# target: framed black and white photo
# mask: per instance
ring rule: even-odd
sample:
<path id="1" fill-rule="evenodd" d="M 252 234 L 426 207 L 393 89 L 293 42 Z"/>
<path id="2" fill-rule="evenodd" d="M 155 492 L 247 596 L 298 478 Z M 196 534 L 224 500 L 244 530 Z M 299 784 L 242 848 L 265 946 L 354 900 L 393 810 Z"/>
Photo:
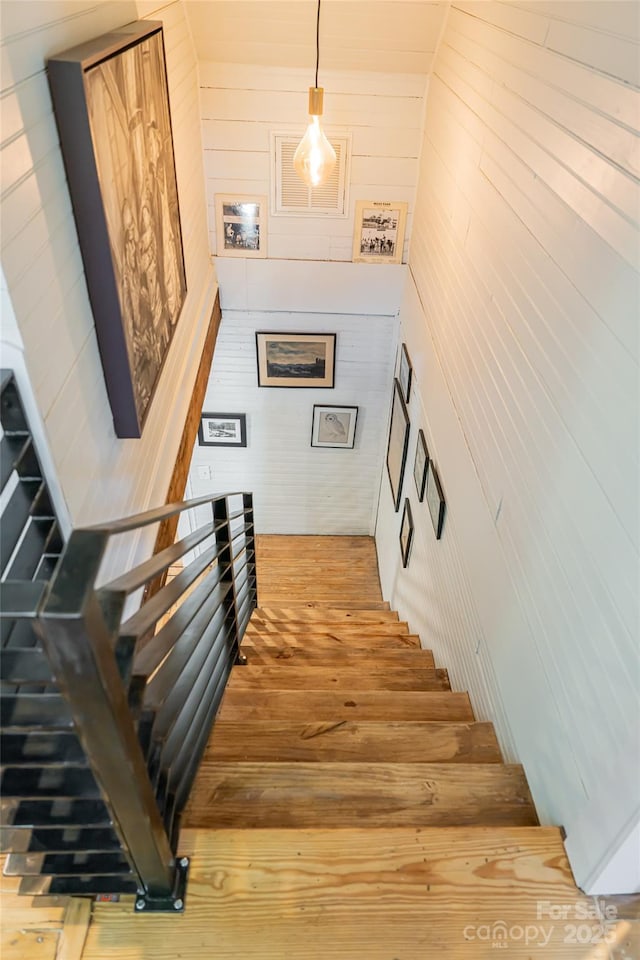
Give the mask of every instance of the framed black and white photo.
<path id="1" fill-rule="evenodd" d="M 409 499 L 405 497 L 400 533 L 400 543 L 403 569 L 408 566 L 413 539 L 414 531 L 412 513 Z"/>
<path id="2" fill-rule="evenodd" d="M 266 235 L 267 201 L 265 196 L 232 195 L 217 194 L 215 198 L 217 252 L 218 256 L 262 258 L 266 258 Z"/>
<path id="3" fill-rule="evenodd" d="M 426 494 L 426 498 L 434 530 L 437 539 L 441 539 L 445 510 L 445 501 L 438 473 L 432 461 L 430 459 L 428 468 Z"/>
<path id="4" fill-rule="evenodd" d="M 358 410 L 358 406 L 318 405 L 314 404 L 311 447 L 321 447 L 351 449 L 354 447 L 356 423 Z"/>
<path id="5" fill-rule="evenodd" d="M 399 381 L 395 378 L 390 427 L 386 462 L 395 511 L 399 510 L 409 437 L 410 425 L 409 417 L 403 397 Z"/>
<path id="6" fill-rule="evenodd" d="M 107 390 L 117 437 L 140 437 L 173 337 L 187 292 L 166 71 L 162 23 L 158 21 L 137 21 L 61 53 L 47 61 L 48 78 L 77 230 Z"/>
<path id="7" fill-rule="evenodd" d="M 401 348 L 399 370 L 399 378 L 403 393 L 403 397 L 406 403 L 409 403 L 412 380 L 412 367 L 407 348 L 404 342 Z"/>
<path id="8" fill-rule="evenodd" d="M 356 203 L 353 257 L 353 262 L 386 263 L 401 263 L 402 259 L 407 211 L 407 203 L 400 201 L 369 201 L 361 200 Z"/>
<path id="9" fill-rule="evenodd" d="M 237 413 L 208 413 L 202 412 L 198 433 L 199 445 L 204 446 L 233 447 L 247 447 L 246 430 L 246 415 Z"/>
<path id="10" fill-rule="evenodd" d="M 423 431 L 420 429 L 418 433 L 413 470 L 415 484 L 419 502 L 422 502 L 424 498 L 427 478 L 427 472 L 429 461 L 428 449 Z"/>
<path id="11" fill-rule="evenodd" d="M 311 387 L 330 388 L 334 387 L 336 334 L 318 333 L 256 332 L 258 379 L 258 385 L 262 387 Z"/>

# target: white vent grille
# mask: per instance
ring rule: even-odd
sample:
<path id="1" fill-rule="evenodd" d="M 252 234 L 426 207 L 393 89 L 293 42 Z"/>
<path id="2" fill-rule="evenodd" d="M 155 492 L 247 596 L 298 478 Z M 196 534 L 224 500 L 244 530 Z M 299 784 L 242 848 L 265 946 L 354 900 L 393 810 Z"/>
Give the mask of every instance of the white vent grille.
<path id="1" fill-rule="evenodd" d="M 338 217 L 346 217 L 348 210 L 348 172 L 350 157 L 350 135 L 337 136 L 329 135 L 329 139 L 336 153 L 337 163 L 331 176 L 325 184 L 317 188 L 309 188 L 296 174 L 293 164 L 293 157 L 301 135 L 281 134 L 272 134 L 272 215 L 294 215 Z"/>

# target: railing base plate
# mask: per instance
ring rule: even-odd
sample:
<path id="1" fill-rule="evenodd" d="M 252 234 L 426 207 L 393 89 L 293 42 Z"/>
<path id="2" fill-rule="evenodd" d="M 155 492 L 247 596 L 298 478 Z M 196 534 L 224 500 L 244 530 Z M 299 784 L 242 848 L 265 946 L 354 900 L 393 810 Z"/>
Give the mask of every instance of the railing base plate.
<path id="1" fill-rule="evenodd" d="M 136 913 L 143 913 L 158 912 L 174 914 L 183 913 L 185 909 L 186 889 L 190 863 L 189 858 L 183 857 L 176 860 L 176 869 L 172 894 L 164 898 L 152 897 L 146 894 L 138 894 L 135 900 L 134 909 Z"/>

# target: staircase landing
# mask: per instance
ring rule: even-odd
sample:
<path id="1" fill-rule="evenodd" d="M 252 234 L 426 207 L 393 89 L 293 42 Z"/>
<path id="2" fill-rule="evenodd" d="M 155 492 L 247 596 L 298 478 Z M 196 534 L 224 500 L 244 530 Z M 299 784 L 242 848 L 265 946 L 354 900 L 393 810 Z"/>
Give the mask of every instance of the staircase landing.
<path id="1" fill-rule="evenodd" d="M 595 905 L 575 888 L 558 828 L 539 826 L 522 767 L 504 764 L 492 725 L 475 722 L 467 692 L 451 690 L 445 664 L 438 664 L 381 599 L 374 544 L 370 538 L 258 537 L 259 605 L 242 644 L 250 665 L 235 668 L 185 815 L 179 853 L 193 857 L 185 915 L 178 918 L 132 914 L 132 903 L 95 907 L 83 960 L 178 960 L 412 960 L 494 958 L 498 947 L 510 958 L 627 960 L 638 955 L 632 941 L 638 929 L 622 919 L 609 932 L 616 943 L 603 943 L 595 920 L 591 945 L 585 945 L 584 912 Z M 554 920 L 547 912 L 558 905 L 567 911 L 567 922 Z"/>

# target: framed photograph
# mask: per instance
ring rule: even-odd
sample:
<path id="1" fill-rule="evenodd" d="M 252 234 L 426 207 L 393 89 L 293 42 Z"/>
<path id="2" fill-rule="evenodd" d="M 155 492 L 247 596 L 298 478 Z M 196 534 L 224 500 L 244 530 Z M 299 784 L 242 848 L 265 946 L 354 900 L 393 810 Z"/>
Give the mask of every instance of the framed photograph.
<path id="1" fill-rule="evenodd" d="M 334 388 L 336 334 L 281 333 L 281 332 L 256 332 L 258 379 L 258 385 L 265 387 L 311 387 Z"/>
<path id="2" fill-rule="evenodd" d="M 358 410 L 358 406 L 318 405 L 314 404 L 311 447 L 322 447 L 352 449 L 354 445 L 356 424 Z"/>
<path id="3" fill-rule="evenodd" d="M 48 77 L 93 314 L 103 369 L 116 432 L 118 437 L 140 437 L 175 331 L 187 291 L 176 177 L 162 26 L 158 21 L 137 21 L 47 60 Z"/>
<path id="4" fill-rule="evenodd" d="M 430 459 L 428 469 L 426 495 L 429 510 L 435 534 L 437 539 L 441 539 L 445 510 L 445 501 L 441 485 L 437 471 L 432 461 Z"/>
<path id="5" fill-rule="evenodd" d="M 405 497 L 400 533 L 400 542 L 403 568 L 407 568 L 408 564 L 413 540 L 414 529 L 411 508 L 409 499 Z"/>
<path id="6" fill-rule="evenodd" d="M 231 447 L 247 447 L 246 432 L 246 415 L 234 413 L 208 413 L 202 412 L 198 433 L 199 445 L 204 446 Z"/>
<path id="7" fill-rule="evenodd" d="M 412 380 L 412 367 L 405 342 L 401 348 L 399 370 L 399 378 L 403 393 L 403 397 L 406 403 L 409 403 Z"/>
<path id="8" fill-rule="evenodd" d="M 267 201 L 266 196 L 228 195 L 217 194 L 215 198 L 217 250 L 217 256 L 266 258 L 266 235 Z"/>
<path id="9" fill-rule="evenodd" d="M 396 202 L 386 201 L 357 201 L 355 213 L 355 226 L 353 250 L 353 262 L 388 263 L 401 263 L 402 259 L 407 211 L 407 203 L 400 201 Z"/>
<path id="10" fill-rule="evenodd" d="M 400 505 L 404 472 L 407 454 L 410 426 L 409 416 L 404 401 L 399 381 L 395 379 L 387 454 L 387 468 L 395 510 L 397 513 Z"/>
<path id="11" fill-rule="evenodd" d="M 424 434 L 421 428 L 418 434 L 415 455 L 413 473 L 419 502 L 422 502 L 424 498 L 427 478 L 427 472 L 429 461 L 428 451 Z"/>

